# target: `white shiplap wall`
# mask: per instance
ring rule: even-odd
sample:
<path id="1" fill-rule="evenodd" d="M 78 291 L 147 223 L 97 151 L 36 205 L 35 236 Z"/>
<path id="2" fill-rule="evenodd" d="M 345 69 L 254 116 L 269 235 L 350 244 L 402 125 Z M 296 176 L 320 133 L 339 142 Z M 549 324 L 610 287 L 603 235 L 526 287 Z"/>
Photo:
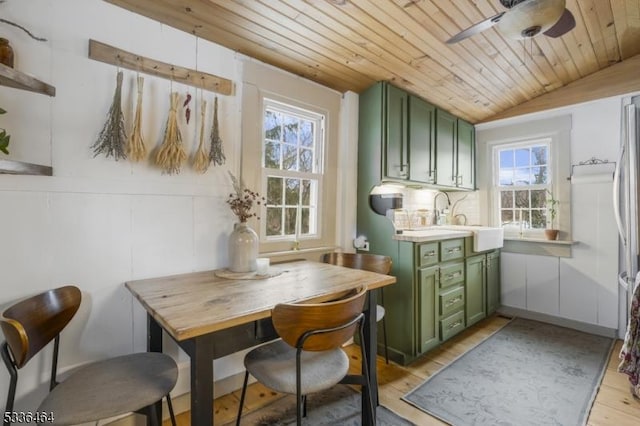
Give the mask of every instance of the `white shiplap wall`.
<path id="1" fill-rule="evenodd" d="M 0 123 L 12 136 L 9 155 L 0 157 L 54 166 L 54 177 L 0 175 L 0 304 L 64 284 L 75 284 L 83 290 L 82 308 L 63 335 L 60 362 L 62 370 L 89 361 L 145 349 L 145 312 L 122 285 L 127 280 L 220 267 L 226 265 L 226 240 L 234 219 L 225 202 L 230 186 L 226 171 L 239 169 L 241 75 L 243 62 L 234 52 L 98 0 L 12 0 L 0 5 L 0 15 L 49 40 L 38 43 L 16 28 L 0 23 L 0 37 L 8 38 L 15 51 L 15 68 L 55 86 L 58 94 L 53 98 L 0 86 L 0 105 L 9 112 L 0 118 Z M 88 59 L 88 39 L 93 39 L 158 60 L 197 69 L 228 78 L 237 83 L 235 96 L 219 96 L 219 121 L 228 163 L 199 176 L 187 166 L 180 175 L 165 176 L 148 161 L 138 164 L 99 157 L 94 159 L 90 147 L 103 125 L 115 88 L 116 67 Z M 192 119 L 188 127 L 180 113 L 183 140 L 190 155 L 197 149 L 200 93 L 193 88 L 145 75 L 143 114 L 143 131 L 148 148 L 156 148 L 161 141 L 168 112 L 170 90 L 192 94 Z M 17 409 L 35 409 L 45 390 L 42 384 L 49 369 L 49 357 L 38 357 L 20 372 Z M 127 125 L 131 125 L 135 99 L 134 72 L 124 70 L 123 104 Z M 237 359 L 216 360 L 217 377 L 237 373 Z M 8 376 L 0 367 L 0 399 L 3 405 L 7 394 Z M 183 365 L 187 358 L 169 341 L 166 347 Z M 204 96 L 212 108 L 214 94 L 205 91 Z M 206 128 L 212 127 L 210 108 Z"/>
<path id="2" fill-rule="evenodd" d="M 619 288 L 617 282 L 618 260 L 618 240 L 612 205 L 612 183 L 571 185 L 571 238 L 579 243 L 571 247 L 571 257 L 536 256 L 531 254 L 502 253 L 502 304 L 509 308 L 545 315 L 545 319 L 558 318 L 564 324 L 579 326 L 583 324 L 595 326 L 594 331 L 615 330 L 619 327 L 618 320 L 619 313 L 624 307 L 619 305 Z M 504 126 L 525 126 L 536 120 L 570 115 L 572 123 L 570 143 L 571 165 L 594 157 L 610 161 L 616 161 L 620 142 L 620 120 L 623 103 L 628 101 L 628 96 L 617 96 L 578 105 L 478 126 L 480 136 L 485 129 L 495 129 Z M 488 141 L 479 136 L 480 148 Z M 485 187 L 480 190 L 481 194 L 487 191 Z M 488 167 L 487 163 L 478 167 Z"/>

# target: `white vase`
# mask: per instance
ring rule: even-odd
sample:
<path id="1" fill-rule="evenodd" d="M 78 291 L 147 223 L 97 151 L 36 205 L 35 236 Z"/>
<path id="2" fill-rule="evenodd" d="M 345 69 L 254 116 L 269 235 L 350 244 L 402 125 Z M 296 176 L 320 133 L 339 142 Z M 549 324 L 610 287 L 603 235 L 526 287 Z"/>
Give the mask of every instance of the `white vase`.
<path id="1" fill-rule="evenodd" d="M 249 227 L 246 223 L 243 222 L 234 224 L 234 229 L 230 235 L 228 248 L 229 252 L 229 270 L 233 272 L 251 272 L 256 271 L 257 267 L 256 261 L 258 254 L 258 236 L 254 230 Z"/>

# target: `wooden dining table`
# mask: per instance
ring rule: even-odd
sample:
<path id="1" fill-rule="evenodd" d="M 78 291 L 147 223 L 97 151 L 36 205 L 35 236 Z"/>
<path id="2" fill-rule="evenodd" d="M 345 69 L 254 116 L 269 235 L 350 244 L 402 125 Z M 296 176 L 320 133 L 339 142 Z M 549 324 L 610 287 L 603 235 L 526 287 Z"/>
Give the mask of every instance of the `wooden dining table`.
<path id="1" fill-rule="evenodd" d="M 162 352 L 163 329 L 190 357 L 191 406 L 191 425 L 196 426 L 214 425 L 213 402 L 213 384 L 215 379 L 212 360 L 267 341 L 277 338 L 270 319 L 272 310 L 278 303 L 320 302 L 329 300 L 340 294 L 364 285 L 369 289 L 365 310 L 364 335 L 365 358 L 361 361 L 370 366 L 370 390 L 375 406 L 378 398 L 377 390 L 376 357 L 377 350 L 376 295 L 375 289 L 395 283 L 396 278 L 392 276 L 311 261 L 295 261 L 271 265 L 268 277 L 248 276 L 229 274 L 222 270 L 198 272 L 126 282 L 125 285 L 147 312 L 147 351 Z M 368 410 L 362 409 L 362 425 L 375 425 L 375 418 L 369 418 Z M 155 407 L 161 419 L 162 407 L 159 402 Z M 368 396 L 365 389 L 363 404 Z"/>

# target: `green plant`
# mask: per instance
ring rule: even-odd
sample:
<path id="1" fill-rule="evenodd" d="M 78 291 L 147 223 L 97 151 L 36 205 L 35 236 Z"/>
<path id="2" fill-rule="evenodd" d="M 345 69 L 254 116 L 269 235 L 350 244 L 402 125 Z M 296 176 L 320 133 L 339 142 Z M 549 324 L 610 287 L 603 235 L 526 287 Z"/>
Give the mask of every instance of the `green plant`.
<path id="1" fill-rule="evenodd" d="M 550 227 L 553 228 L 553 226 L 554 220 L 557 214 L 557 206 L 560 202 L 554 198 L 553 193 L 549 190 L 547 188 L 547 193 L 548 195 L 546 200 L 547 210 L 548 214 L 550 218 Z"/>
<path id="2" fill-rule="evenodd" d="M 8 155 L 9 153 L 8 148 L 10 141 L 10 136 L 4 128 L 0 128 L 0 151 Z M 0 108 L 0 115 L 5 114 L 7 110 Z"/>

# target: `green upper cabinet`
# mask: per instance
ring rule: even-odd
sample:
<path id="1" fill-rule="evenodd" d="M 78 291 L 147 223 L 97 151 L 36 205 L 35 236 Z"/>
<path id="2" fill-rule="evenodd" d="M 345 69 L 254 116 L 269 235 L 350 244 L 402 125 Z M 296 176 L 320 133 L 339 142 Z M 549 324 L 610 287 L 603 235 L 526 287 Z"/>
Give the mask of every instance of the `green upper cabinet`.
<path id="1" fill-rule="evenodd" d="M 384 174 L 386 178 L 405 180 L 409 178 L 408 124 L 408 94 L 405 92 L 391 85 L 386 85 L 386 108 L 385 112 L 386 118 L 386 134 L 384 140 Z"/>
<path id="2" fill-rule="evenodd" d="M 435 184 L 434 176 L 435 162 L 434 129 L 435 107 L 425 101 L 391 85 L 385 84 L 386 105 L 385 114 L 385 126 L 383 171 L 385 179 L 396 180 L 407 180 L 418 182 Z"/>
<path id="3" fill-rule="evenodd" d="M 475 190 L 475 130 L 473 125 L 461 119 L 457 119 L 457 159 L 456 186 L 459 188 Z"/>
<path id="4" fill-rule="evenodd" d="M 456 117 L 442 110 L 438 109 L 436 113 L 436 148 L 437 152 L 436 167 L 436 184 L 440 186 L 452 187 L 456 187 L 456 149 L 457 127 Z"/>
<path id="5" fill-rule="evenodd" d="M 409 180 L 417 182 L 422 182 L 435 185 L 435 121 L 436 107 L 417 97 L 413 96 L 409 96 L 409 150 L 410 154 L 409 159 Z"/>
<path id="6" fill-rule="evenodd" d="M 377 183 L 384 180 L 391 181 L 404 181 L 447 189 L 475 189 L 475 145 L 473 125 L 435 107 L 424 100 L 386 82 L 379 82 L 360 94 L 359 157 L 371 158 L 369 162 L 375 168 L 367 168 L 366 173 L 373 172 L 377 176 L 369 176 Z M 372 161 L 381 154 L 380 163 Z"/>
<path id="7" fill-rule="evenodd" d="M 435 183 L 439 186 L 471 190 L 475 189 L 475 130 L 473 125 L 442 110 L 437 110 L 436 117 L 436 128 L 435 139 L 437 152 L 436 156 L 437 178 Z"/>

